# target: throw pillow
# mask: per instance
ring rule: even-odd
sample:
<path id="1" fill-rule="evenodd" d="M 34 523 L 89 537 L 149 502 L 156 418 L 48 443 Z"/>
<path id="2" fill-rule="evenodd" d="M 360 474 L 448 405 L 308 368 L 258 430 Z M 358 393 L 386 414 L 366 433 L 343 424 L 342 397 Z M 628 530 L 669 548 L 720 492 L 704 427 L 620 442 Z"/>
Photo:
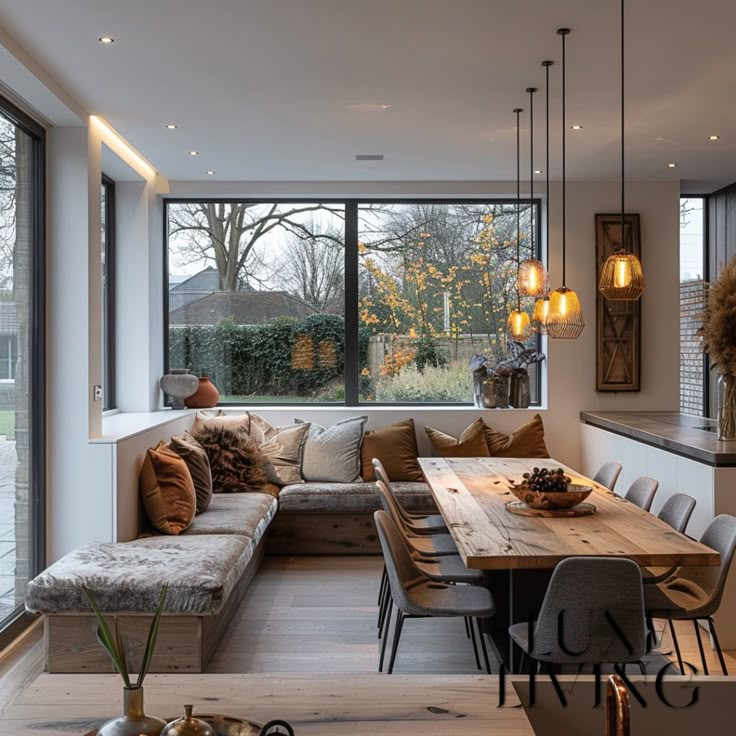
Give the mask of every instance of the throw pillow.
<path id="1" fill-rule="evenodd" d="M 360 478 L 361 462 L 361 446 L 363 438 L 363 431 L 367 416 L 344 419 L 328 428 L 312 423 L 309 430 L 304 447 L 301 470 L 302 477 L 308 482 L 324 482 L 347 483 L 354 482 Z M 302 420 L 296 419 L 296 424 L 303 424 Z"/>
<path id="2" fill-rule="evenodd" d="M 266 460 L 254 441 L 243 428 L 234 428 L 206 422 L 198 426 L 194 436 L 207 453 L 211 470 L 214 491 L 227 493 L 261 491 L 267 490 L 268 478 L 266 470 Z"/>
<path id="3" fill-rule="evenodd" d="M 186 464 L 183 459 L 162 442 L 154 449 L 148 449 L 141 469 L 139 482 L 141 499 L 148 518 L 155 529 L 164 534 L 177 535 L 189 527 L 195 515 L 196 509 L 196 497 L 193 482 Z"/>
<path id="4" fill-rule="evenodd" d="M 188 467 L 194 486 L 196 497 L 196 510 L 198 514 L 206 511 L 211 501 L 213 489 L 212 478 L 209 461 L 206 451 L 201 445 L 188 431 L 181 435 L 172 437 L 169 444 L 170 448 L 182 458 Z"/>
<path id="5" fill-rule="evenodd" d="M 362 476 L 365 481 L 376 481 L 372 459 L 377 458 L 383 463 L 390 481 L 408 481 L 421 482 L 423 478 L 417 461 L 418 451 L 413 419 L 409 419 L 404 421 L 366 432 L 364 436 L 362 450 Z"/>
<path id="6" fill-rule="evenodd" d="M 460 437 L 456 438 L 441 431 L 430 427 L 424 427 L 431 444 L 433 454 L 440 457 L 454 458 L 469 457 L 489 457 L 490 453 L 484 435 L 484 422 L 482 418 L 478 418 L 461 433 Z"/>
<path id="7" fill-rule="evenodd" d="M 230 428 L 243 428 L 247 434 L 250 430 L 250 415 L 247 411 L 241 414 L 228 414 L 221 410 L 201 410 L 196 413 L 191 431 L 193 435 L 199 427 L 204 424 L 209 424 L 213 426 L 224 426 Z"/>
<path id="8" fill-rule="evenodd" d="M 308 423 L 283 427 L 275 427 L 263 418 L 256 414 L 250 414 L 250 435 L 273 468 L 273 474 L 268 479 L 281 486 L 303 482 L 301 474 L 301 469 L 304 445 L 310 428 Z"/>
<path id="9" fill-rule="evenodd" d="M 510 436 L 496 430 L 484 423 L 484 434 L 491 456 L 499 457 L 538 458 L 546 458 L 550 456 L 544 440 L 544 428 L 541 416 L 537 413 L 532 420 L 516 429 Z"/>

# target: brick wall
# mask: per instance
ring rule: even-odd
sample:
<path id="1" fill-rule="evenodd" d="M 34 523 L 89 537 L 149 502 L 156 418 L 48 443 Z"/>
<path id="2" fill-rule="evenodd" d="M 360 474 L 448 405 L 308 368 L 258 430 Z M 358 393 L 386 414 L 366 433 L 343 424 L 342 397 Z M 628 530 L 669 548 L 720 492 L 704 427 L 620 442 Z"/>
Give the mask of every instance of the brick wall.
<path id="1" fill-rule="evenodd" d="M 697 330 L 700 325 L 700 316 L 704 307 L 705 282 L 701 280 L 681 282 L 680 287 L 680 410 L 684 413 L 703 416 L 704 386 L 704 372 L 703 355 L 697 335 Z"/>

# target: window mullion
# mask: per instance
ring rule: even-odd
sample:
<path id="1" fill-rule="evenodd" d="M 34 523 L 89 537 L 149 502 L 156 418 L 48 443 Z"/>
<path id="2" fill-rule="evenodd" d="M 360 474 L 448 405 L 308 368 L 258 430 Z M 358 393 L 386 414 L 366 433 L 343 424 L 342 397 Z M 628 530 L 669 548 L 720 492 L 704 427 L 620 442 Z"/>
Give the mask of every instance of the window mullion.
<path id="1" fill-rule="evenodd" d="M 358 206 L 356 201 L 348 201 L 345 206 L 345 277 L 345 324 L 344 365 L 345 403 L 349 406 L 357 406 L 359 398 L 359 316 L 358 301 L 359 297 L 358 260 Z"/>

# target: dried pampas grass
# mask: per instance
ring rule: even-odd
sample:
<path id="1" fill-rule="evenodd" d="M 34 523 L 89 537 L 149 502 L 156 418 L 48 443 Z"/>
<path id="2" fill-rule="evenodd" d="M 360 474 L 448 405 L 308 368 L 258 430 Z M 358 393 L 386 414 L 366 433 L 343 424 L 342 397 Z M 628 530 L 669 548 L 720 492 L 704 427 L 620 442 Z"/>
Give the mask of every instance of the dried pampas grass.
<path id="1" fill-rule="evenodd" d="M 703 323 L 698 332 L 703 350 L 708 354 L 711 361 L 723 375 L 736 376 L 736 256 L 725 267 L 715 283 L 709 286 L 703 318 Z"/>

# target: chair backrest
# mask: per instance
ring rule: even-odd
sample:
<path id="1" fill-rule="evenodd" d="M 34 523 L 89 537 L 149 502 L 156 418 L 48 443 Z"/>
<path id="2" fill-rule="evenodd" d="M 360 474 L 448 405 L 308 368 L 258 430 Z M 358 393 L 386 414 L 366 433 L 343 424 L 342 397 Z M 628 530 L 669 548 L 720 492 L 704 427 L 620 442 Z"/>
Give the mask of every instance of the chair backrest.
<path id="1" fill-rule="evenodd" d="M 622 469 L 622 465 L 616 462 L 607 462 L 600 467 L 593 479 L 596 483 L 605 487 L 612 491 L 614 490 L 617 481 Z"/>
<path id="2" fill-rule="evenodd" d="M 381 480 L 376 480 L 376 487 L 384 510 L 391 518 L 404 535 L 408 534 L 410 531 L 405 520 L 400 512 L 400 508 L 394 496 L 390 491 L 388 486 Z"/>
<path id="3" fill-rule="evenodd" d="M 388 513 L 379 510 L 374 513 L 374 519 L 378 533 L 393 599 L 396 606 L 403 611 L 412 607 L 406 591 L 410 588 L 428 579 L 415 563 L 410 553 L 400 529 Z"/>
<path id="4" fill-rule="evenodd" d="M 668 524 L 675 530 L 684 534 L 696 504 L 696 500 L 687 494 L 679 493 L 675 493 L 669 498 L 664 503 L 658 514 L 658 518 L 664 521 Z"/>
<path id="5" fill-rule="evenodd" d="M 377 458 L 373 458 L 372 461 L 377 480 L 383 483 L 386 491 L 392 498 L 395 505 L 402 519 L 407 523 L 410 521 L 410 517 L 402 506 L 394 490 L 390 480 L 381 461 Z"/>
<path id="6" fill-rule="evenodd" d="M 625 495 L 626 500 L 638 506 L 646 511 L 650 510 L 655 495 L 659 485 L 658 481 L 652 478 L 644 477 L 638 477 L 631 485 Z"/>
<path id="7" fill-rule="evenodd" d="M 609 557 L 571 557 L 560 562 L 554 570 L 543 601 L 534 631 L 534 639 L 531 656 L 544 661 L 564 663 L 593 664 L 630 662 L 639 660 L 646 652 L 646 631 L 642 579 L 639 566 L 629 559 Z"/>

